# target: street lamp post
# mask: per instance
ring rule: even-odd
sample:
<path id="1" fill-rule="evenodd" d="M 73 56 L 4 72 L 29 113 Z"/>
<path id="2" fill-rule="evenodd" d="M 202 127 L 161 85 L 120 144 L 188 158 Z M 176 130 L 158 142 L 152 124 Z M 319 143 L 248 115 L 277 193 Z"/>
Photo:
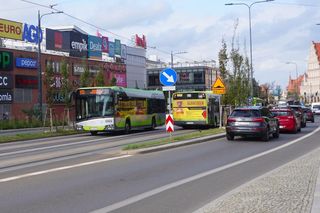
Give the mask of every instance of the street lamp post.
<path id="1" fill-rule="evenodd" d="M 249 31 L 250 49 L 250 83 L 250 94 L 252 98 L 253 96 L 253 71 L 252 48 L 252 38 L 251 21 L 251 8 L 254 4 L 261 3 L 270 2 L 275 0 L 264 0 L 262 1 L 258 1 L 254 2 L 249 5 L 245 3 L 229 3 L 225 4 L 226 6 L 239 5 L 243 5 L 247 7 L 248 7 L 249 13 Z"/>
<path id="2" fill-rule="evenodd" d="M 41 29 L 41 21 L 42 17 L 47 15 L 63 13 L 62 11 L 53 12 L 47 13 L 40 15 L 40 10 L 38 10 L 38 29 L 37 33 L 38 37 L 38 48 L 37 52 L 38 70 L 38 100 L 40 115 L 39 114 L 41 123 L 43 120 L 42 103 L 42 78 L 41 61 L 41 39 L 40 35 Z"/>

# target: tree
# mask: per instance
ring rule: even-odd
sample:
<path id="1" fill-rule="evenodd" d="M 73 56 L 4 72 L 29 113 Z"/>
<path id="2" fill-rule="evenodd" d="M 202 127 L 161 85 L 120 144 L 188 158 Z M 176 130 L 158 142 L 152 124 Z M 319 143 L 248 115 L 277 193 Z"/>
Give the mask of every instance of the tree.
<path id="1" fill-rule="evenodd" d="M 97 74 L 95 78 L 96 86 L 105 86 L 104 76 L 103 69 L 100 68 L 98 73 Z"/>
<path id="2" fill-rule="evenodd" d="M 73 89 L 71 84 L 69 81 L 69 77 L 70 73 L 68 64 L 65 59 L 63 59 L 60 66 L 61 73 L 62 77 L 61 84 L 61 92 L 64 99 L 65 108 L 63 116 L 63 127 L 66 120 L 67 120 L 68 125 L 70 122 L 70 115 L 71 101 L 70 94 L 71 94 Z M 66 118 L 68 119 L 65 119 Z"/>
<path id="3" fill-rule="evenodd" d="M 224 39 L 222 39 L 222 46 L 219 52 L 218 56 L 219 66 L 220 76 L 223 81 L 227 87 L 228 84 L 228 75 L 227 66 L 228 60 L 227 47 L 226 43 Z M 228 103 L 228 96 L 226 95 L 222 95 L 222 104 L 225 105 Z M 227 88 L 226 88 L 227 90 L 229 89 Z"/>
<path id="4" fill-rule="evenodd" d="M 84 72 L 80 75 L 80 87 L 86 87 L 91 86 L 91 81 L 89 69 L 87 65 L 87 63 L 86 65 L 84 61 L 83 64 L 84 68 Z"/>
<path id="5" fill-rule="evenodd" d="M 113 76 L 110 82 L 110 86 L 116 86 L 117 82 L 117 79 L 114 77 Z"/>
<path id="6" fill-rule="evenodd" d="M 52 130 L 53 124 L 52 111 L 52 107 L 54 103 L 54 98 L 55 94 L 54 87 L 55 83 L 53 66 L 51 61 L 50 60 L 47 64 L 46 68 L 45 75 L 44 83 L 46 87 L 46 99 L 47 107 L 49 110 L 50 126 L 50 130 Z M 45 123 L 45 120 L 44 121 Z"/>

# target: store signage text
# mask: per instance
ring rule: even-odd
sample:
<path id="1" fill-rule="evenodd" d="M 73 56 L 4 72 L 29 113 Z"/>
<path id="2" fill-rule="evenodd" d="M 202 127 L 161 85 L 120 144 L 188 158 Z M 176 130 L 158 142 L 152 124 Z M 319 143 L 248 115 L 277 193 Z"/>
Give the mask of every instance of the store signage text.
<path id="1" fill-rule="evenodd" d="M 13 102 L 13 94 L 12 90 L 0 90 L 0 104 L 11 103 Z"/>
<path id="2" fill-rule="evenodd" d="M 13 88 L 13 80 L 12 75 L 8 75 L 0 74 L 0 87 L 1 89 L 6 88 Z"/>
<path id="3" fill-rule="evenodd" d="M 12 39 L 18 40 L 22 40 L 22 23 L 10 21 L 8 20 L 0 19 L 0 37 Z"/>
<path id="4" fill-rule="evenodd" d="M 16 67 L 26 68 L 35 69 L 37 68 L 37 60 L 29 58 L 16 58 Z"/>
<path id="5" fill-rule="evenodd" d="M 136 34 L 135 39 L 136 46 L 138 46 L 146 49 L 147 48 L 146 39 L 145 35 L 142 35 L 142 38 L 140 37 Z"/>
<path id="6" fill-rule="evenodd" d="M 0 51 L 0 70 L 5 71 L 11 71 L 13 68 L 13 64 L 12 62 L 13 56 L 12 52 L 2 51 Z"/>
<path id="7" fill-rule="evenodd" d="M 31 25 L 25 24 L 24 25 L 22 40 L 33 43 L 38 43 L 40 37 L 40 42 L 42 41 L 42 37 L 43 37 L 41 28 L 40 31 L 38 27 L 38 26 Z"/>

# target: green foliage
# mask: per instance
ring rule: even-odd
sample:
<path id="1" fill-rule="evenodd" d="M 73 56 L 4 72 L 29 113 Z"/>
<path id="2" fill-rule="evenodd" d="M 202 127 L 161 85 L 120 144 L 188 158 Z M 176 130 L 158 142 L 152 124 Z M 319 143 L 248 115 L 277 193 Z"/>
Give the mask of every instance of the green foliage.
<path id="1" fill-rule="evenodd" d="M 104 76 L 103 69 L 100 68 L 98 73 L 97 74 L 95 79 L 96 85 L 97 86 L 105 86 Z"/>
<path id="2" fill-rule="evenodd" d="M 63 59 L 60 66 L 62 67 L 60 67 L 62 78 L 61 83 L 61 92 L 64 98 L 64 103 L 67 108 L 70 108 L 71 106 L 71 100 L 69 97 L 69 96 L 73 89 L 71 83 L 69 82 L 69 78 L 70 72 L 68 68 L 69 68 L 68 64 L 65 59 Z"/>
<path id="3" fill-rule="evenodd" d="M 46 102 L 48 106 L 48 108 L 52 108 L 52 106 L 54 102 L 54 94 L 55 96 L 54 85 L 55 82 L 54 77 L 54 72 L 53 68 L 52 63 L 50 60 L 46 67 L 46 69 L 44 83 L 46 87 L 47 94 L 46 95 Z"/>
<path id="4" fill-rule="evenodd" d="M 115 77 L 113 77 L 110 82 L 110 86 L 116 86 L 117 80 Z"/>
<path id="5" fill-rule="evenodd" d="M 84 72 L 81 74 L 80 79 L 80 87 L 86 87 L 91 86 L 91 81 L 90 74 L 88 66 L 84 63 L 83 62 L 85 69 L 84 67 Z"/>

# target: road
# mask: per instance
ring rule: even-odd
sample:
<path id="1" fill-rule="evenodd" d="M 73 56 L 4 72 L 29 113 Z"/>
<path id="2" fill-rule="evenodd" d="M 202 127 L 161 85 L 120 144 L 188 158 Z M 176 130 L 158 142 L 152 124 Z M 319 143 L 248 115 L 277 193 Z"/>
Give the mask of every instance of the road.
<path id="1" fill-rule="evenodd" d="M 47 140 L 39 140 L 9 144 L 1 144 L 0 149 L 0 200 L 1 212 L 89 212 L 93 211 L 100 212 L 189 212 L 196 210 L 212 200 L 253 179 L 319 147 L 320 131 L 311 134 L 319 125 L 318 117 L 315 124 L 309 123 L 299 134 L 281 134 L 279 139 L 272 139 L 268 142 L 262 142 L 255 139 L 238 139 L 230 143 L 225 138 L 207 142 L 154 153 L 132 156 L 128 155 L 116 156 L 109 153 L 113 150 L 119 149 L 119 145 L 134 141 L 142 141 L 147 139 L 164 137 L 160 130 L 152 132 L 140 132 L 130 135 L 99 136 L 93 137 L 85 135 L 74 137 L 70 136 Z M 291 143 L 299 137 L 306 137 L 296 143 Z M 182 135 L 185 130 L 175 132 Z M 281 147 L 281 149 L 269 151 Z"/>

